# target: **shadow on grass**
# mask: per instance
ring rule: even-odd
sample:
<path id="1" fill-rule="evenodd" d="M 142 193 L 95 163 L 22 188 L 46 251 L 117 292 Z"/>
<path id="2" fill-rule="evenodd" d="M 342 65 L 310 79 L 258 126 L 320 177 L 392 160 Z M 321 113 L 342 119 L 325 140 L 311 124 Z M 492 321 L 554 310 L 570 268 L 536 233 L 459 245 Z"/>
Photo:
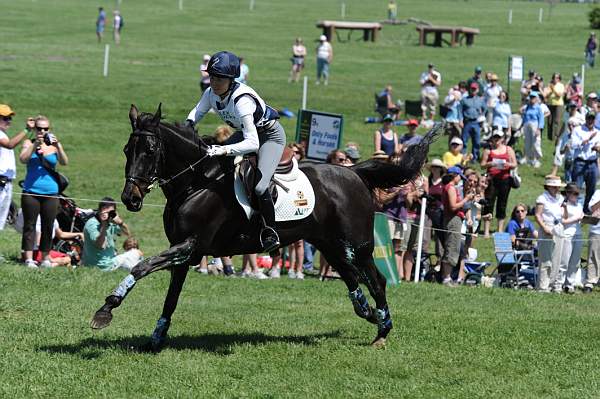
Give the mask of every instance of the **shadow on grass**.
<path id="1" fill-rule="evenodd" d="M 189 335 L 169 336 L 162 349 L 181 350 L 198 350 L 224 356 L 234 353 L 233 347 L 237 345 L 260 345 L 272 343 L 284 343 L 299 344 L 308 346 L 317 344 L 320 340 L 341 337 L 341 331 L 337 330 L 329 333 L 316 334 L 301 336 L 273 336 L 260 333 L 242 334 L 206 334 L 193 336 Z M 38 347 L 36 351 L 77 355 L 84 359 L 94 359 L 103 355 L 106 350 L 115 349 L 135 353 L 156 353 L 150 348 L 148 336 L 133 336 L 133 337 L 113 339 L 87 338 L 77 343 L 61 345 L 51 345 Z"/>

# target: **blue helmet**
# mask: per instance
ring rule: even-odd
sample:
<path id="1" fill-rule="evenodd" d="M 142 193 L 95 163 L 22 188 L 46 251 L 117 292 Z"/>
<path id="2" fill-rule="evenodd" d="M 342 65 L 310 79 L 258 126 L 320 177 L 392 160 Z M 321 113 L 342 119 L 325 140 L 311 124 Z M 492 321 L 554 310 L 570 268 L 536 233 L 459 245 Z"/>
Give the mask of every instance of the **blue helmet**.
<path id="1" fill-rule="evenodd" d="M 239 58 L 234 54 L 226 51 L 222 51 L 214 54 L 210 59 L 207 67 L 207 71 L 209 75 L 234 79 L 240 76 L 240 63 Z"/>

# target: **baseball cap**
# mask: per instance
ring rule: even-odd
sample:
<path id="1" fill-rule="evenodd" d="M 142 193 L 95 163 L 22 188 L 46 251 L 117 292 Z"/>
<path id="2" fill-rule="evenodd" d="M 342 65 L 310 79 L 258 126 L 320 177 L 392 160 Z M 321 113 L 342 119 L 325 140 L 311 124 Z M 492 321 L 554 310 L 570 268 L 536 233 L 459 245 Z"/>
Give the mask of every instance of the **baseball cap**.
<path id="1" fill-rule="evenodd" d="M 353 161 L 361 158 L 361 156 L 358 150 L 354 147 L 348 147 L 344 149 L 344 151 L 348 157 L 352 159 Z"/>
<path id="2" fill-rule="evenodd" d="M 319 38 L 320 41 L 326 41 L 327 39 L 328 38 L 324 35 L 321 35 Z"/>
<path id="3" fill-rule="evenodd" d="M 7 117 L 15 115 L 15 113 L 8 105 L 4 104 L 0 104 L 0 116 Z"/>
<path id="4" fill-rule="evenodd" d="M 598 96 L 597 95 L 595 92 L 592 92 L 588 94 L 587 97 L 589 99 L 597 99 Z"/>
<path id="5" fill-rule="evenodd" d="M 458 166 L 453 166 L 449 168 L 448 167 L 447 173 L 450 174 L 452 173 L 461 176 L 462 179 L 466 179 L 466 178 L 463 173 L 463 169 Z"/>
<path id="6" fill-rule="evenodd" d="M 531 93 L 530 91 L 529 97 L 537 97 L 535 98 L 539 97 L 539 93 L 536 91 L 532 91 Z"/>
<path id="7" fill-rule="evenodd" d="M 503 130 L 499 129 L 497 129 L 493 131 L 492 136 L 492 137 L 495 136 L 504 137 L 505 134 Z"/>
<path id="8" fill-rule="evenodd" d="M 478 89 L 479 87 L 478 83 L 474 82 L 472 82 L 469 87 L 472 89 L 473 88 L 474 88 Z"/>
<path id="9" fill-rule="evenodd" d="M 433 68 L 434 66 L 434 64 L 433 63 L 429 63 L 428 66 L 429 68 Z"/>
<path id="10" fill-rule="evenodd" d="M 533 70 L 529 70 L 528 75 L 530 76 L 535 75 L 535 71 L 532 69 Z"/>
<path id="11" fill-rule="evenodd" d="M 415 119 L 410 119 L 407 121 L 407 125 L 410 126 L 419 126 L 419 122 Z"/>
<path id="12" fill-rule="evenodd" d="M 475 72 L 478 73 L 482 72 L 482 67 L 480 66 L 476 66 L 475 68 Z"/>
<path id="13" fill-rule="evenodd" d="M 392 122 L 394 121 L 393 117 L 389 114 L 385 114 L 387 115 L 384 115 L 383 120 L 382 118 L 383 122 L 389 121 L 393 121 Z"/>
<path id="14" fill-rule="evenodd" d="M 453 137 L 450 142 L 450 144 L 454 144 L 463 145 L 463 142 L 461 138 L 457 137 Z"/>

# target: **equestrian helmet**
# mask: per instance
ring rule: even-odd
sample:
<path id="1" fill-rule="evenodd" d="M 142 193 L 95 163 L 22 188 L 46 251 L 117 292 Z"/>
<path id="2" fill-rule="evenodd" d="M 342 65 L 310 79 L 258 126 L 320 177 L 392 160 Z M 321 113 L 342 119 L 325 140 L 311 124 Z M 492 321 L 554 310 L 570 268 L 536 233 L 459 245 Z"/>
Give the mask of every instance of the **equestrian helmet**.
<path id="1" fill-rule="evenodd" d="M 234 79 L 240 76 L 240 62 L 238 57 L 234 54 L 230 52 L 226 51 L 222 51 L 214 54 L 210 59 L 207 68 L 207 72 L 211 75 L 228 78 Z"/>

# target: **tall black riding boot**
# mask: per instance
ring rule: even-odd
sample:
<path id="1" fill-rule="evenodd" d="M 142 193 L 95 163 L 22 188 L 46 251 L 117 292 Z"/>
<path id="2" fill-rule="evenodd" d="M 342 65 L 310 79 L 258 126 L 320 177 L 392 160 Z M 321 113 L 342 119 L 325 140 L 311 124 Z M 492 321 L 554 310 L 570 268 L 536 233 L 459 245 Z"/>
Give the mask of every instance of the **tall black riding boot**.
<path id="1" fill-rule="evenodd" d="M 279 247 L 280 243 L 278 235 L 274 229 L 275 225 L 275 218 L 274 205 L 270 194 L 267 189 L 259 198 L 258 203 L 263 220 L 264 226 L 260 234 L 260 239 L 264 252 L 270 252 Z"/>

